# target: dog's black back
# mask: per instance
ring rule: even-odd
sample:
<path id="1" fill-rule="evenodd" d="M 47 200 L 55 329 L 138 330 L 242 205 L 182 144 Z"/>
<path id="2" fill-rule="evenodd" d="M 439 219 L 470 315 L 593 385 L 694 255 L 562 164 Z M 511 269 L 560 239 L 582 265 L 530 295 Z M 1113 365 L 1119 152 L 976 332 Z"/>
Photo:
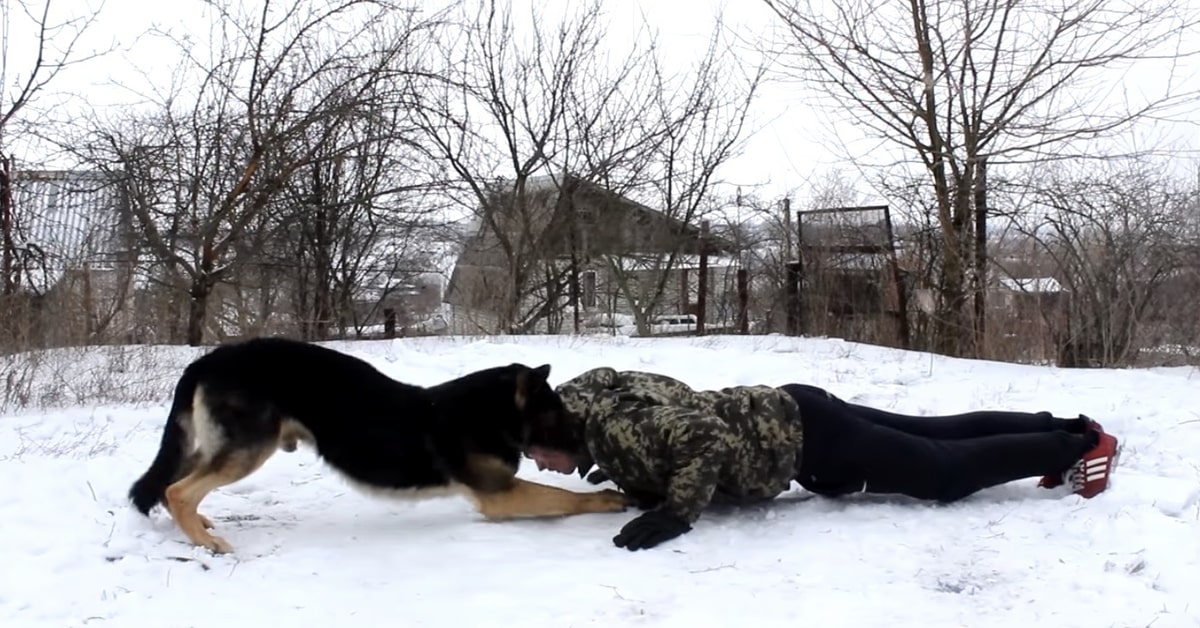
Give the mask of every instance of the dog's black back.
<path id="1" fill-rule="evenodd" d="M 278 338 L 257 338 L 243 342 L 221 346 L 193 362 L 185 371 L 185 378 L 190 375 L 214 399 L 223 398 L 233 402 L 261 401 L 270 404 L 277 413 L 298 420 L 319 440 L 335 437 L 350 427 L 369 427 L 376 423 L 416 422 L 428 419 L 430 397 L 423 387 L 407 384 L 388 377 L 364 360 L 320 345 Z M 396 410 L 405 410 L 405 416 L 396 416 Z"/>

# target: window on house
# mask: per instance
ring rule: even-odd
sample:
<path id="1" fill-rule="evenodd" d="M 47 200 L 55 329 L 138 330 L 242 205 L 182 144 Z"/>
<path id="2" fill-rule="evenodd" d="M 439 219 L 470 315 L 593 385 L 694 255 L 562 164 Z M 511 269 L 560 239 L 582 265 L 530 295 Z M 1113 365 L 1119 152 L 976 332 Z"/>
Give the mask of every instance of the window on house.
<path id="1" fill-rule="evenodd" d="M 575 206 L 577 222 L 584 226 L 592 225 L 595 221 L 595 212 L 593 207 L 589 204 L 581 204 Z"/>

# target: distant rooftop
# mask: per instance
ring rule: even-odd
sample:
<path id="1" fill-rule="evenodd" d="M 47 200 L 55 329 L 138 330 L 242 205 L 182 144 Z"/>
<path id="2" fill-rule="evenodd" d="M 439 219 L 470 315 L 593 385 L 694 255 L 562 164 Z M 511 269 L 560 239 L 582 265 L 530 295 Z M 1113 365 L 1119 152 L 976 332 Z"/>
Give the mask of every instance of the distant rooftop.
<path id="1" fill-rule="evenodd" d="M 129 225 L 128 205 L 121 187 L 109 176 L 101 172 L 73 170 L 27 170 L 13 172 L 14 239 L 19 248 L 26 249 L 33 261 L 23 274 L 23 283 L 40 292 L 44 292 L 57 283 L 66 270 L 82 267 L 85 262 L 95 268 L 110 268 L 128 246 L 121 241 L 122 224 Z"/>

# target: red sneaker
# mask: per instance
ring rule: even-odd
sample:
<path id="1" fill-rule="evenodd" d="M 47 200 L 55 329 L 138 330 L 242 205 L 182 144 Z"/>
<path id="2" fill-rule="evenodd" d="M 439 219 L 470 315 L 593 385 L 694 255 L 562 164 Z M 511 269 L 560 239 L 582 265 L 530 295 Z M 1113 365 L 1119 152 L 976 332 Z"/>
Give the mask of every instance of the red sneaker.
<path id="1" fill-rule="evenodd" d="M 1118 463 L 1120 451 L 1118 438 L 1104 432 L 1098 424 L 1094 424 L 1092 428 L 1099 432 L 1099 443 L 1091 450 L 1085 454 L 1082 458 L 1067 474 L 1073 490 L 1077 494 L 1089 499 L 1102 492 L 1107 488 L 1110 477 Z"/>
<path id="2" fill-rule="evenodd" d="M 1059 474 L 1055 474 L 1043 476 L 1038 482 L 1038 486 L 1043 488 L 1052 489 L 1062 485 L 1071 475 L 1079 465 L 1078 463 L 1066 472 Z M 1102 434 L 1104 433 L 1101 425 L 1089 417 L 1080 414 L 1080 418 L 1088 422 L 1087 430 L 1094 430 Z"/>

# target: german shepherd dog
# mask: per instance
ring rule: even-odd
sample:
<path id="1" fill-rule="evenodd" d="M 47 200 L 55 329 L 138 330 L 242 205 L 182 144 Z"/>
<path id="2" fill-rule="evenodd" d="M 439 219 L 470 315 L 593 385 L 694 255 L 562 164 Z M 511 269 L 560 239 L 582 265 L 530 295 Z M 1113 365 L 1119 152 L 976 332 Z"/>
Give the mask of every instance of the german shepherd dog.
<path id="1" fill-rule="evenodd" d="M 473 498 L 480 513 L 489 520 L 623 511 L 626 499 L 616 491 L 579 493 L 522 480 L 515 476 L 523 452 L 531 445 L 554 446 L 571 438 L 561 431 L 562 401 L 547 382 L 550 365 L 531 368 L 520 363 L 485 369 L 428 388 L 406 384 L 388 377 L 363 360 L 316 344 L 275 338 L 260 338 L 218 347 L 188 365 L 178 381 L 158 452 L 145 474 L 133 484 L 128 495 L 137 509 L 146 515 L 161 502 L 190 541 L 219 554 L 233 551 L 230 543 L 208 531 L 214 524 L 196 509 L 212 490 L 241 480 L 260 468 L 276 450 L 294 451 L 300 441 L 312 446 L 320 457 L 354 485 L 372 492 L 419 498 L 460 492 Z"/>

